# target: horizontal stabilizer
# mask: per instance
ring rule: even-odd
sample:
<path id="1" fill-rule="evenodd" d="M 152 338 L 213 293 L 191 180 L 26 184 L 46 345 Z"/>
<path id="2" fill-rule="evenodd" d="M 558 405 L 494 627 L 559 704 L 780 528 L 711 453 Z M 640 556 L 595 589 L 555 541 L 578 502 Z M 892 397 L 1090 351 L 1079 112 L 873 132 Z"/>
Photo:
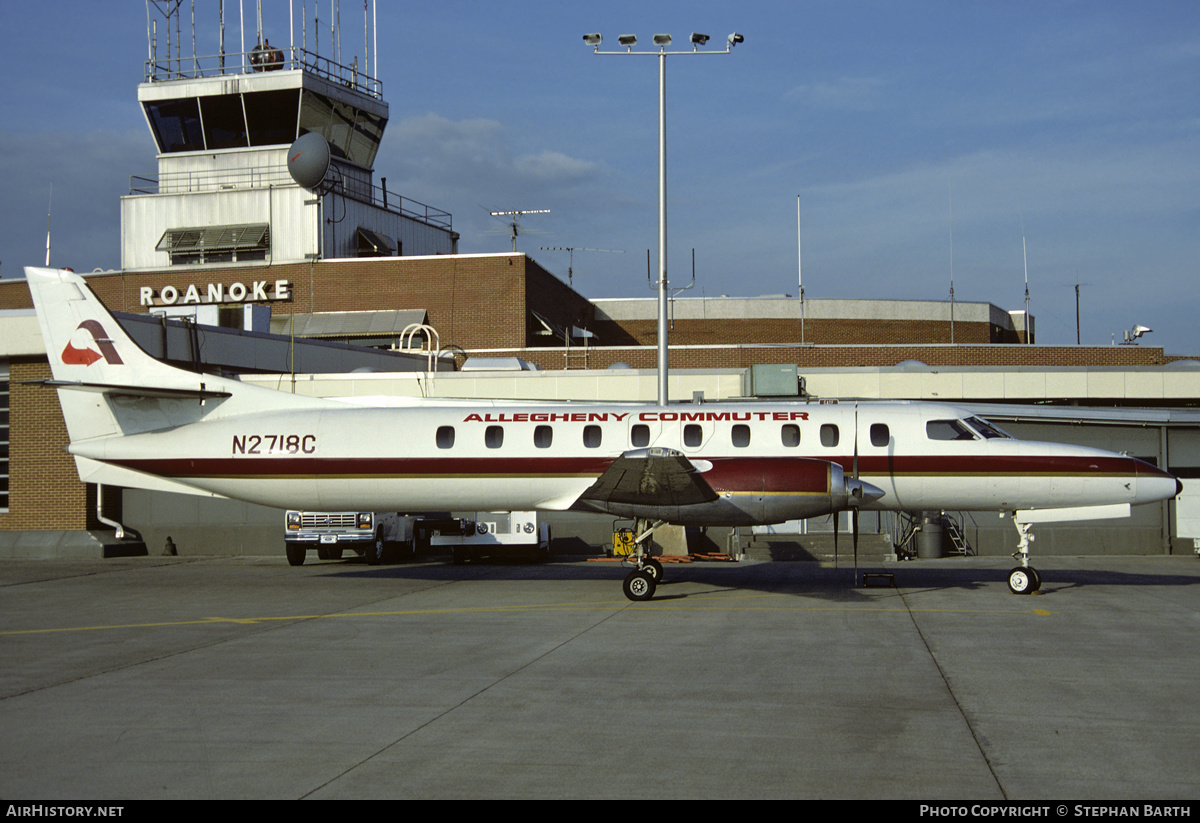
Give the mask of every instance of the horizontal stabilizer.
<path id="1" fill-rule="evenodd" d="M 205 390 L 202 385 L 196 389 L 186 389 L 95 383 L 87 383 L 79 381 L 40 380 L 27 382 L 53 388 L 94 392 L 116 396 L 176 399 L 200 399 L 227 398 L 231 396 L 230 392 Z"/>

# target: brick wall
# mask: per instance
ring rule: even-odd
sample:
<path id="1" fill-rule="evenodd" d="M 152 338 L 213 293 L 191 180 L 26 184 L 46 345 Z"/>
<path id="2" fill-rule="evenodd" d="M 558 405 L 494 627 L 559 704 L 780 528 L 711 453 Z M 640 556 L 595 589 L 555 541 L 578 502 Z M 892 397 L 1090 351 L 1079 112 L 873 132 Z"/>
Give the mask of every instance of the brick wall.
<path id="1" fill-rule="evenodd" d="M 87 528 L 90 510 L 88 487 L 78 480 L 73 458 L 65 452 L 68 438 L 56 391 L 36 386 L 21 385 L 20 381 L 47 379 L 51 376 L 47 362 L 10 362 L 10 484 L 9 513 L 0 513 L 0 530 L 73 530 Z"/>
<path id="2" fill-rule="evenodd" d="M 466 349 L 510 349 L 519 357 L 526 348 L 562 347 L 562 339 L 539 333 L 543 328 L 528 311 L 534 310 L 564 330 L 576 325 L 598 334 L 593 343 L 603 347 L 654 346 L 658 329 L 656 320 L 596 321 L 594 306 L 524 254 L 326 261 L 258 267 L 125 273 L 88 277 L 93 290 L 113 310 L 139 312 L 139 289 L 195 283 L 203 290 L 210 283 L 223 283 L 286 280 L 292 285 L 292 303 L 273 305 L 273 313 L 424 309 L 443 346 Z M 1014 345 L 1012 334 L 990 323 L 955 322 L 952 348 L 949 322 L 926 320 L 806 320 L 802 336 L 799 318 L 674 320 L 670 334 L 672 345 L 738 346 L 743 348 L 671 352 L 672 368 L 742 367 L 761 362 L 795 362 L 804 367 L 841 366 L 891 366 L 910 358 L 932 365 L 1062 366 L 1159 365 L 1172 359 L 1152 346 L 1054 347 Z M 0 309 L 31 307 L 24 281 L 0 281 Z M 622 349 L 588 356 L 653 368 L 656 354 Z M 561 352 L 533 354 L 526 358 L 548 368 L 583 367 L 583 358 L 574 353 L 568 358 Z M 770 350 L 753 346 L 784 346 Z"/>
<path id="3" fill-rule="evenodd" d="M 671 348 L 669 356 L 669 369 L 745 368 L 758 363 L 796 363 L 800 368 L 891 367 L 908 360 L 918 360 L 930 366 L 997 366 L 1038 368 L 1060 366 L 1153 366 L 1165 362 L 1161 349 L 1145 347 L 1066 347 L 999 345 L 913 346 L 838 346 L 760 345 L 714 346 L 710 348 Z M 562 348 L 548 349 L 531 348 L 487 351 L 487 356 L 508 356 L 521 357 L 546 369 L 579 368 L 603 369 L 616 362 L 622 362 L 639 369 L 653 369 L 657 363 L 657 350 L 652 346 L 636 347 L 601 347 L 588 349 L 585 356 L 583 347 L 572 347 L 569 354 Z"/>

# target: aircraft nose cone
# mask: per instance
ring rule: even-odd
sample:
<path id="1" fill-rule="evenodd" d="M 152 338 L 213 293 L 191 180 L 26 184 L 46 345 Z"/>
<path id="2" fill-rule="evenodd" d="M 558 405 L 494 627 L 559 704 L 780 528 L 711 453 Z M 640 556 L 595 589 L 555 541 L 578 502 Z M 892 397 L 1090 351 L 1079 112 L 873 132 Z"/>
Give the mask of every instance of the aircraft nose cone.
<path id="1" fill-rule="evenodd" d="M 1183 490 L 1182 480 L 1158 467 L 1138 461 L 1136 468 L 1136 496 L 1135 503 L 1149 503 L 1172 499 L 1178 496 Z"/>

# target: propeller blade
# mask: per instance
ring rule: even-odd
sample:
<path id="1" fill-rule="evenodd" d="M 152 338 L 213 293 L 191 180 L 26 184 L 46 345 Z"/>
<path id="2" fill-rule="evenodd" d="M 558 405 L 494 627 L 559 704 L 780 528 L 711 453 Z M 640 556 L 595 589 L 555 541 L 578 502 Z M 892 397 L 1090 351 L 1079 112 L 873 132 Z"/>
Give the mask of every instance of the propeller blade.
<path id="1" fill-rule="evenodd" d="M 833 533 L 833 537 L 835 561 L 835 570 L 838 569 L 838 537 L 840 529 L 840 512 L 834 511 L 832 515 L 834 528 Z"/>
<path id="2" fill-rule="evenodd" d="M 854 430 L 853 457 L 853 480 L 859 480 L 859 451 L 858 447 L 859 435 L 858 430 L 859 426 L 858 415 L 858 405 L 856 402 L 855 407 Z"/>
<path id="3" fill-rule="evenodd" d="M 857 554 L 859 531 L 859 509 L 856 505 L 852 510 L 852 539 L 854 558 L 854 572 L 855 586 L 858 582 L 858 575 Z"/>

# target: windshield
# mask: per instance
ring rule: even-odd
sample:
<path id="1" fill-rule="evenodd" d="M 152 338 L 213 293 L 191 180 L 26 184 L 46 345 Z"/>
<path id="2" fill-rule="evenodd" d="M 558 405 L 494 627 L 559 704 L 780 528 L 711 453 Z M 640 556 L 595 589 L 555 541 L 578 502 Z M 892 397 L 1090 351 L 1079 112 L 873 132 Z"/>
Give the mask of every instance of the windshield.
<path id="1" fill-rule="evenodd" d="M 1011 436 L 982 419 L 978 417 L 972 417 L 965 420 L 969 425 L 981 434 L 984 438 L 991 439 L 1013 439 Z"/>
<path id="2" fill-rule="evenodd" d="M 927 435 L 929 439 L 943 441 L 966 440 L 976 440 L 978 436 L 961 421 L 952 419 L 944 419 L 927 421 Z"/>

